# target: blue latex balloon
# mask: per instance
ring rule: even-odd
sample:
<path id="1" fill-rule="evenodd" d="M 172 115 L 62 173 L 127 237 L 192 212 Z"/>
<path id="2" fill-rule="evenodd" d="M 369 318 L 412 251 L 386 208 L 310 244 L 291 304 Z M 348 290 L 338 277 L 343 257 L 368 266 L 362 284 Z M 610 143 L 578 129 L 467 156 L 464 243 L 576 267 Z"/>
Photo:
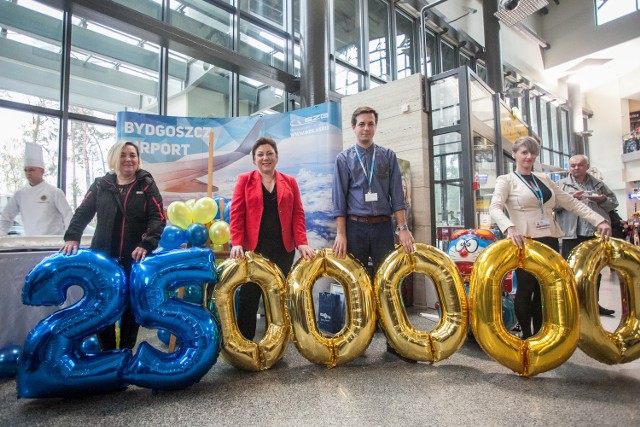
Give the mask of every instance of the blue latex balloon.
<path id="1" fill-rule="evenodd" d="M 15 345 L 11 345 L 0 349 L 0 378 L 12 378 L 16 376 L 19 355 L 20 353 L 20 346 Z"/>
<path id="2" fill-rule="evenodd" d="M 223 214 L 224 221 L 228 223 L 230 223 L 230 218 L 231 200 L 229 200 L 225 202 L 225 206 Z"/>
<path id="3" fill-rule="evenodd" d="M 164 229 L 159 242 L 159 246 L 166 250 L 170 250 L 178 248 L 182 244 L 187 242 L 187 235 L 186 231 L 174 225 L 167 225 Z"/>
<path id="4" fill-rule="evenodd" d="M 67 289 L 76 284 L 84 290 L 84 297 L 75 304 L 54 313 L 40 322 L 27 336 L 19 359 L 16 380 L 18 397 L 56 397 L 97 393 L 125 389 L 127 385 L 120 379 L 120 373 L 132 355 L 129 349 L 87 355 L 82 349 L 84 339 L 112 324 L 122 315 L 128 298 L 126 278 L 122 268 L 112 260 L 99 253 L 80 249 L 76 255 L 55 254 L 42 260 L 28 275 L 24 285 L 22 298 L 25 304 L 42 306 L 60 305 L 65 302 Z"/>
<path id="5" fill-rule="evenodd" d="M 202 224 L 198 223 L 193 223 L 187 228 L 186 233 L 187 234 L 189 243 L 194 247 L 204 247 L 209 237 L 208 229 Z"/>
<path id="6" fill-rule="evenodd" d="M 100 353 L 101 349 L 100 350 L 100 345 L 98 339 L 96 335 L 92 335 L 87 338 L 82 342 L 81 349 L 85 354 L 95 354 Z"/>
<path id="7" fill-rule="evenodd" d="M 224 201 L 226 207 L 226 200 L 224 197 L 220 196 L 217 196 L 213 198 L 216 203 L 218 210 L 214 218 L 214 222 L 216 220 L 220 220 L 220 217 L 222 213 L 222 209 L 220 209 L 221 204 L 220 203 L 221 200 L 225 200 Z"/>
<path id="8" fill-rule="evenodd" d="M 175 352 L 168 354 L 157 349 L 146 342 L 139 343 L 138 350 L 131 362 L 123 371 L 122 378 L 128 382 L 144 387 L 167 390 L 184 388 L 200 380 L 217 360 L 221 344 L 221 329 L 219 324 L 209 311 L 200 305 L 191 304 L 174 297 L 168 297 L 172 291 L 182 287 L 207 283 L 216 284 L 215 265 L 213 253 L 210 249 L 192 248 L 163 253 L 146 259 L 133 267 L 131 277 L 130 301 L 136 320 L 141 326 L 168 330 L 180 343 Z"/>

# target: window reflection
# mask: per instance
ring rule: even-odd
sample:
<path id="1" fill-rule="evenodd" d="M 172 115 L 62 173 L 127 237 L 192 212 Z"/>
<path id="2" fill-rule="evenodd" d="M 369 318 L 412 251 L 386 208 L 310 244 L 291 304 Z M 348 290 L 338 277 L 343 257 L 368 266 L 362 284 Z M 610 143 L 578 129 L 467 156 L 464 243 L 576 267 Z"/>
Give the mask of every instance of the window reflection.
<path id="1" fill-rule="evenodd" d="M 159 47 L 149 42 L 85 19 L 73 18 L 70 91 L 70 105 L 82 109 L 84 114 L 95 116 L 106 114 L 107 118 L 114 119 L 117 112 L 122 110 L 154 113 L 158 111 L 157 105 L 159 58 Z M 185 64 L 174 64 L 170 69 L 184 76 Z"/>
<path id="2" fill-rule="evenodd" d="M 248 22 L 242 21 L 240 25 L 241 33 L 239 47 L 239 52 L 260 62 L 282 70 L 286 69 L 285 58 L 285 39 L 275 34 Z"/>
<path id="3" fill-rule="evenodd" d="M 413 43 L 414 26 L 412 20 L 397 12 L 396 15 L 396 37 L 397 53 L 396 57 L 397 65 L 397 78 L 399 79 L 413 74 L 414 64 L 414 41 Z"/>
<path id="4" fill-rule="evenodd" d="M 360 83 L 361 75 L 343 66 L 336 64 L 335 69 L 335 91 L 341 94 L 346 95 L 354 94 L 359 92 L 360 88 Z"/>
<path id="5" fill-rule="evenodd" d="M 108 126 L 103 126 L 81 121 L 70 121 L 67 145 L 67 159 L 66 170 L 67 180 L 66 193 L 68 202 L 74 211 L 79 206 L 86 192 L 95 179 L 109 172 L 107 155 L 108 151 L 115 142 L 115 128 Z"/>
<path id="6" fill-rule="evenodd" d="M 28 7 L 12 2 L 2 1 L 2 35 L 0 39 L 0 48 L 2 52 L 2 59 L 0 63 L 0 98 L 16 102 L 53 108 L 60 108 L 60 86 L 62 23 L 62 13 L 33 2 L 24 2 Z M 42 26 L 34 27 L 31 22 L 39 22 Z M 28 34 L 34 28 L 38 30 L 37 34 Z"/>
<path id="7" fill-rule="evenodd" d="M 26 142 L 35 143 L 41 145 L 43 149 L 43 158 L 45 166 L 44 180 L 53 185 L 57 185 L 58 156 L 59 152 L 59 126 L 60 120 L 56 117 L 40 114 L 30 113 L 0 108 L 0 114 L 4 121 L 13 125 L 5 130 L 0 135 L 0 195 L 11 195 L 28 184 L 24 172 L 24 154 Z"/>
<path id="8" fill-rule="evenodd" d="M 370 73 L 386 81 L 389 80 L 390 66 L 389 44 L 388 11 L 388 3 L 380 0 L 370 0 L 369 3 L 368 19 L 369 23 L 369 59 Z"/>
<path id="9" fill-rule="evenodd" d="M 341 0 L 334 3 L 334 22 L 335 44 L 335 57 L 355 66 L 360 65 L 360 55 L 361 37 L 358 2 L 357 0 Z"/>

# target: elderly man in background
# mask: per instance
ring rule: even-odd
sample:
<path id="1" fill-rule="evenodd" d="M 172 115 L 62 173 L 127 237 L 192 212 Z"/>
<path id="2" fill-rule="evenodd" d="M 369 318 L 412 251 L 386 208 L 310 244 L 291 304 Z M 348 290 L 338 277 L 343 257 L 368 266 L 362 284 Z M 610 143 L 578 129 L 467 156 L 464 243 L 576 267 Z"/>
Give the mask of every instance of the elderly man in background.
<path id="1" fill-rule="evenodd" d="M 602 181 L 587 173 L 589 169 L 589 158 L 584 155 L 575 155 L 569 159 L 569 175 L 557 182 L 560 188 L 582 202 L 599 214 L 609 220 L 609 213 L 619 205 L 614 193 Z M 566 259 L 574 248 L 583 242 L 594 238 L 595 227 L 572 213 L 559 208 L 556 212 L 556 219 L 565 234 L 562 240 L 562 255 Z M 613 315 L 615 311 L 599 306 L 599 314 L 604 315 Z M 601 275 L 598 275 L 598 290 L 599 292 Z"/>
<path id="2" fill-rule="evenodd" d="M 25 148 L 24 171 L 30 185 L 17 191 L 9 201 L 0 218 L 0 236 L 6 235 L 10 229 L 16 216 L 21 213 L 25 236 L 44 235 L 63 235 L 68 226 L 73 213 L 62 191 L 58 188 L 44 181 L 45 168 L 41 146 L 33 143 L 27 143 Z"/>

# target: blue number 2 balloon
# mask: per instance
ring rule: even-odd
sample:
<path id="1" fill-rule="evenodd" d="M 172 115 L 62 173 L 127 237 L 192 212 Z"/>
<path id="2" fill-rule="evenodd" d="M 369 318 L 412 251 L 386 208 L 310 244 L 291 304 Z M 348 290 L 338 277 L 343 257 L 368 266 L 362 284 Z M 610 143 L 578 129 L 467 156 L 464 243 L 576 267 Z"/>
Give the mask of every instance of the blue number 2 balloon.
<path id="1" fill-rule="evenodd" d="M 120 390 L 125 389 L 127 385 L 121 380 L 120 373 L 131 357 L 130 349 L 88 354 L 82 350 L 83 339 L 114 323 L 122 314 L 128 297 L 126 281 L 122 268 L 112 260 L 96 252 L 81 250 L 76 255 L 66 256 L 57 253 L 45 259 L 33 269 L 27 277 L 23 290 L 23 300 L 25 304 L 40 306 L 61 305 L 66 299 L 66 292 L 69 287 L 77 285 L 84 289 L 84 297 L 74 305 L 56 312 L 40 322 L 28 335 L 19 358 L 16 380 L 18 397 L 53 397 Z"/>
<path id="2" fill-rule="evenodd" d="M 153 329 L 165 329 L 176 335 L 179 346 L 174 353 L 165 353 L 144 342 L 138 346 L 138 350 L 131 362 L 123 372 L 123 379 L 139 386 L 155 389 L 178 389 L 186 387 L 201 379 L 216 361 L 220 351 L 220 326 L 211 314 L 202 305 L 186 302 L 175 297 L 174 292 L 177 288 L 216 282 L 213 253 L 210 249 L 194 248 L 163 253 L 148 258 L 133 267 L 130 284 L 130 299 L 136 320 L 141 326 Z"/>

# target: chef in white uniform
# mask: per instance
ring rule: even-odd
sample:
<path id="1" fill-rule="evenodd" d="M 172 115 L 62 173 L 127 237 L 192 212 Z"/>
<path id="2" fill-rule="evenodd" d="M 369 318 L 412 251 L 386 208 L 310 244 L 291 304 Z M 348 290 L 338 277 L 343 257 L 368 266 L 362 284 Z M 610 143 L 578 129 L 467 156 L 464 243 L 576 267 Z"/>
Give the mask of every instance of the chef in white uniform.
<path id="1" fill-rule="evenodd" d="M 26 143 L 24 163 L 24 169 L 29 185 L 17 191 L 9 201 L 0 218 L 0 236 L 6 235 L 10 229 L 16 216 L 21 213 L 25 236 L 41 235 L 63 235 L 72 217 L 72 211 L 62 191 L 58 188 L 44 181 L 44 166 L 42 147 L 38 144 Z"/>

